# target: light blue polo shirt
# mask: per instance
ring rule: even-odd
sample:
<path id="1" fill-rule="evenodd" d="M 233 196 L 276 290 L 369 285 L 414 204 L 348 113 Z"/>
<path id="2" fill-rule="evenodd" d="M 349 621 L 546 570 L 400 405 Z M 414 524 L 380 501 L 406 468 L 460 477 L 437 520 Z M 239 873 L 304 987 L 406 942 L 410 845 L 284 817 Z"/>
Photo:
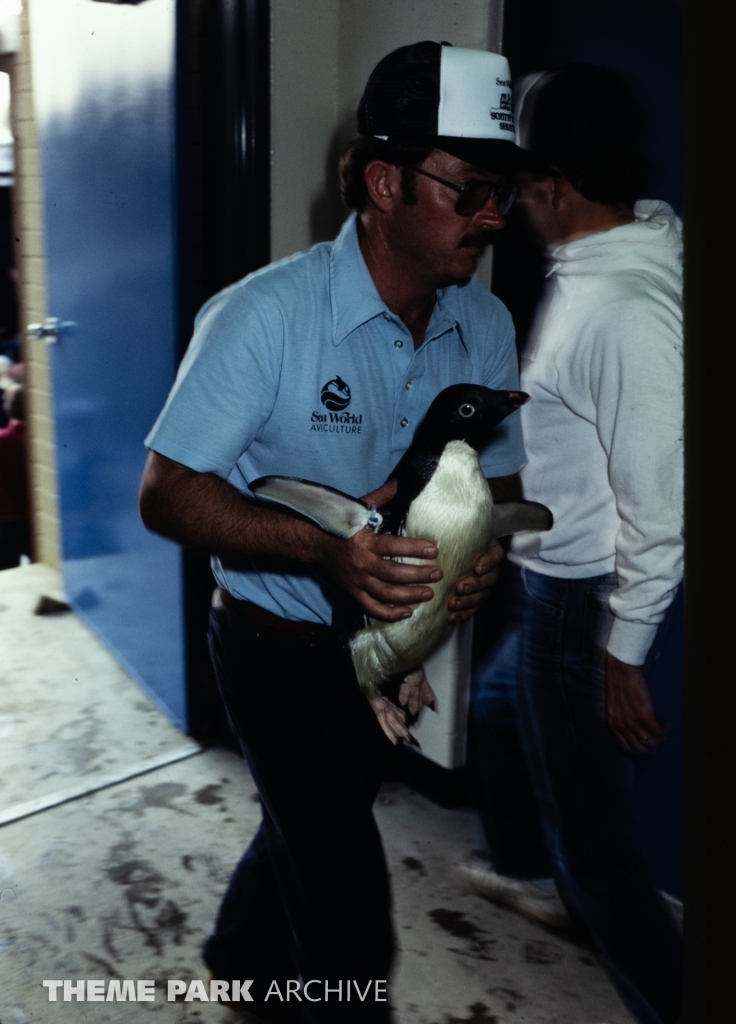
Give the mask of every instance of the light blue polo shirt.
<path id="1" fill-rule="evenodd" d="M 198 314 L 193 337 L 166 404 L 145 442 L 151 449 L 198 472 L 214 472 L 243 493 L 248 493 L 247 482 L 268 474 L 288 475 L 323 483 L 359 497 L 384 483 L 411 441 L 414 431 L 435 396 L 448 385 L 465 382 L 501 389 L 518 389 L 517 358 L 511 317 L 501 302 L 475 281 L 439 290 L 423 345 L 415 352 L 409 331 L 381 300 L 360 251 L 355 214 L 351 216 L 334 242 L 317 244 L 309 251 L 267 266 L 211 298 Z M 291 575 L 250 571 L 213 557 L 213 570 L 218 583 L 237 597 L 250 600 L 284 618 L 331 622 L 330 587 L 315 574 Z M 488 477 L 509 475 L 521 469 L 525 461 L 519 415 L 517 411 L 503 422 L 480 458 Z"/>

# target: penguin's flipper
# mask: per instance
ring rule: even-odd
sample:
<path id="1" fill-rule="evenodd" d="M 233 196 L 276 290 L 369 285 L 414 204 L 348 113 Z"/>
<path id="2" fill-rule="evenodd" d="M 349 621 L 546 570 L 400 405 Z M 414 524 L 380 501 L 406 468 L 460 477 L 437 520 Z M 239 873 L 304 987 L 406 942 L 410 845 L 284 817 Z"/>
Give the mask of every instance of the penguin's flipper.
<path id="1" fill-rule="evenodd" d="M 496 538 L 526 531 L 546 531 L 551 529 L 554 520 L 551 511 L 544 505 L 537 502 L 520 500 L 494 503 L 494 522 L 493 533 Z"/>
<path id="2" fill-rule="evenodd" d="M 348 539 L 367 526 L 376 530 L 384 518 L 375 509 L 335 489 L 313 482 L 290 477 L 266 476 L 249 483 L 250 490 L 259 497 L 285 506 L 311 520 L 327 532 L 342 538 Z"/>

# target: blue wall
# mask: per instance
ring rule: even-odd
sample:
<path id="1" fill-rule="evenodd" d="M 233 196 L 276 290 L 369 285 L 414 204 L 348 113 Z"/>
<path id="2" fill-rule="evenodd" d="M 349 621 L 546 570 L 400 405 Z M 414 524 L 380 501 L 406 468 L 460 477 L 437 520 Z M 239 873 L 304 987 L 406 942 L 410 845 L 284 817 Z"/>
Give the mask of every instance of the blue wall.
<path id="1" fill-rule="evenodd" d="M 550 27 L 550 66 L 571 62 L 596 63 L 616 69 L 626 77 L 643 107 L 645 119 L 645 150 L 651 161 L 653 170 L 648 196 L 669 202 L 678 214 L 682 215 L 682 61 L 681 16 L 675 0 L 618 0 L 614 3 L 595 0 L 553 0 Z"/>

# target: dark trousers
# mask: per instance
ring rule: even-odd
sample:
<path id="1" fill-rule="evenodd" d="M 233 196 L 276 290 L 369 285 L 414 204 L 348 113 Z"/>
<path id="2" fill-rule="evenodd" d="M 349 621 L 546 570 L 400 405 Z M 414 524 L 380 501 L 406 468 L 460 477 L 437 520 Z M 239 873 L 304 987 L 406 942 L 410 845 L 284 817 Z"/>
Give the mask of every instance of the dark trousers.
<path id="1" fill-rule="evenodd" d="M 524 782 L 515 787 L 518 815 L 528 847 L 519 855 L 508 790 L 500 800 L 501 816 L 493 812 L 503 780 L 484 767 L 481 784 L 485 799 L 484 820 L 496 869 L 526 879 L 552 873 L 574 920 L 583 928 L 633 1017 L 642 1024 L 675 1024 L 682 1007 L 682 941 L 675 921 L 654 885 L 648 867 L 636 845 L 632 799 L 635 760 L 617 745 L 605 721 L 604 649 L 611 623 L 608 597 L 617 584 L 613 573 L 579 581 L 511 571 L 517 617 L 499 638 L 494 658 L 477 676 L 472 711 L 473 758 L 476 765 L 484 760 L 483 716 L 506 695 L 506 719 L 502 729 L 513 742 L 505 748 L 507 778 L 512 761 Z M 486 719 L 486 740 L 492 744 L 493 725 Z M 497 750 L 492 756 L 498 766 L 501 756 Z"/>
<path id="2" fill-rule="evenodd" d="M 284 995 L 288 979 L 319 980 L 308 991 L 321 1002 L 283 1003 L 271 997 L 265 1005 L 270 1013 L 281 1008 L 285 1020 L 304 1022 L 388 1022 L 388 1002 L 375 1001 L 375 986 L 365 1002 L 360 1002 L 353 986 L 349 1004 L 345 1001 L 346 982 L 357 982 L 363 994 L 368 983 L 389 978 L 394 949 L 389 885 L 385 859 L 372 808 L 392 749 L 357 683 L 348 653 L 334 637 L 313 643 L 273 633 L 246 620 L 237 608 L 217 608 L 210 613 L 210 647 L 218 683 L 233 728 L 239 740 L 260 795 L 263 812 L 262 826 L 235 870 L 219 910 L 215 930 L 204 946 L 204 959 L 219 980 L 254 979 L 251 994 L 260 1002 L 274 979 Z M 331 992 L 325 1002 L 325 980 L 334 990 L 341 980 L 343 1001 Z"/>

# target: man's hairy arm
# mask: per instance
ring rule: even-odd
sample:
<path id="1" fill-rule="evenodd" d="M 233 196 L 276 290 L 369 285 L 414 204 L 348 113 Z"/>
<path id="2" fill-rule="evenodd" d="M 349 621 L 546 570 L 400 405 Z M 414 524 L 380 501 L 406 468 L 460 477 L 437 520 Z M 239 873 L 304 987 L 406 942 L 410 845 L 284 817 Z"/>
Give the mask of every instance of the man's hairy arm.
<path id="1" fill-rule="evenodd" d="M 198 473 L 153 451 L 149 455 L 140 487 L 140 515 L 147 528 L 183 545 L 222 556 L 253 559 L 265 566 L 282 567 L 289 562 L 316 565 L 330 572 L 372 617 L 392 622 L 410 616 L 410 605 L 433 597 L 429 584 L 442 577 L 436 565 L 412 565 L 389 560 L 402 556 L 432 560 L 437 554 L 436 546 L 428 541 L 361 531 L 348 541 L 330 535 L 311 523 L 244 497 L 230 484 L 214 474 Z M 365 497 L 380 505 L 390 498 L 395 485 L 388 485 Z"/>

